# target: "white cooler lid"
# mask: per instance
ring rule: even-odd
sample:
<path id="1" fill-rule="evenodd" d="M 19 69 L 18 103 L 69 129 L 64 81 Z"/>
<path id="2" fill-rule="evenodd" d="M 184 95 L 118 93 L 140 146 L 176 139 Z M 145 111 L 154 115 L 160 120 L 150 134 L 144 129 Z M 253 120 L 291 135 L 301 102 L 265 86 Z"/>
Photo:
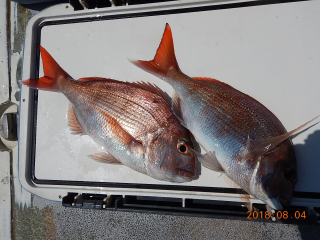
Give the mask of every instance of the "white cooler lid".
<path id="1" fill-rule="evenodd" d="M 43 75 L 42 65 L 38 47 L 40 43 L 48 51 L 64 70 L 76 79 L 83 77 L 102 77 L 131 82 L 140 81 L 147 81 L 155 84 L 171 96 L 173 92 L 171 86 L 158 78 L 138 68 L 129 62 L 127 58 L 134 59 L 152 60 L 162 37 L 166 22 L 170 24 L 173 35 L 176 57 L 182 72 L 193 77 L 208 77 L 218 79 L 255 98 L 273 112 L 280 120 L 287 130 L 292 130 L 318 115 L 320 111 L 320 66 L 320 0 L 309 1 L 268 4 L 233 1 L 204 1 L 200 3 L 196 1 L 184 1 L 75 11 L 67 4 L 58 5 L 45 10 L 31 19 L 26 30 L 25 39 L 22 79 L 36 78 Z M 103 164 L 92 160 L 86 156 L 102 150 L 89 136 L 71 135 L 67 122 L 67 113 L 68 101 L 62 94 L 44 91 L 34 91 L 22 85 L 20 109 L 19 162 L 19 178 L 24 188 L 40 197 L 58 201 L 69 192 L 80 192 L 105 194 L 154 196 L 218 200 L 241 202 L 238 193 L 242 190 L 230 188 L 220 174 L 198 165 L 199 178 L 191 182 L 179 184 L 160 181 L 139 173 L 125 166 Z M 320 167 L 320 123 L 296 137 L 293 141 L 297 158 L 299 178 L 291 205 L 306 206 L 320 206 L 320 187 L 318 175 Z M 257 198 L 251 201 L 261 203 Z"/>

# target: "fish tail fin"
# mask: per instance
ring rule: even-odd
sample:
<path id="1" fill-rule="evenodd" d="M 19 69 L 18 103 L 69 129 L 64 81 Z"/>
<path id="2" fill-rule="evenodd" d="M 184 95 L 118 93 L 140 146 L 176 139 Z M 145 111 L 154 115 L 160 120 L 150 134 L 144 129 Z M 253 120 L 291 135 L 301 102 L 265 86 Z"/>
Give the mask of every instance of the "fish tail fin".
<path id="1" fill-rule="evenodd" d="M 31 88 L 49 91 L 53 91 L 58 92 L 60 91 L 59 87 L 59 83 L 62 78 L 66 78 L 70 77 L 59 65 L 47 51 L 41 46 L 39 46 L 43 63 L 44 76 L 36 80 L 30 79 L 22 81 L 22 85 L 23 84 Z"/>
<path id="2" fill-rule="evenodd" d="M 134 60 L 130 60 L 133 64 L 144 70 L 161 78 L 162 78 L 166 77 L 169 70 L 173 70 L 180 71 L 177 61 L 175 56 L 174 49 L 172 34 L 169 24 L 167 22 L 165 29 L 161 42 L 158 48 L 155 56 L 153 60 L 151 61 Z"/>

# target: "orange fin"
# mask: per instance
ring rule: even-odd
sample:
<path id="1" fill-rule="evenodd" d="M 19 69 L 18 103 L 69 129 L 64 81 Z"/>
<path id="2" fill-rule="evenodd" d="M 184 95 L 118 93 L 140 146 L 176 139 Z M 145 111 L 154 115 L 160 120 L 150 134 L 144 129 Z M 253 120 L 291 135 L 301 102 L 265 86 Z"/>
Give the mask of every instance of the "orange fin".
<path id="1" fill-rule="evenodd" d="M 23 84 L 31 88 L 49 91 L 59 92 L 59 81 L 63 78 L 71 78 L 68 73 L 66 73 L 52 57 L 42 46 L 39 46 L 43 63 L 44 75 L 42 78 L 35 80 L 30 79 L 22 81 L 22 85 Z"/>
<path id="2" fill-rule="evenodd" d="M 170 104 L 169 99 L 168 101 L 168 96 L 159 88 L 155 85 L 148 82 L 144 82 L 143 81 L 139 82 L 126 82 L 136 87 L 143 89 L 147 91 L 149 91 L 159 96 L 165 100 Z"/>
<path id="3" fill-rule="evenodd" d="M 252 204 L 250 200 L 250 195 L 248 194 L 239 194 L 239 198 L 246 204 L 243 205 L 247 207 L 249 211 L 252 211 Z M 225 174 L 223 174 L 223 177 L 226 182 L 227 183 L 229 187 L 234 188 L 240 189 L 242 188 L 233 181 Z"/>
<path id="4" fill-rule="evenodd" d="M 99 108 L 99 112 L 103 115 L 105 120 L 107 121 L 108 127 L 113 134 L 114 135 L 113 138 L 125 145 L 133 147 L 136 146 L 142 146 L 142 144 L 138 141 L 130 134 L 124 129 L 122 127 L 118 122 L 116 119 L 111 116 L 105 111 L 104 110 Z"/>
<path id="5" fill-rule="evenodd" d="M 260 140 L 251 140 L 249 137 L 246 144 L 242 152 L 242 158 L 243 160 L 249 157 L 253 154 L 256 155 L 265 153 L 272 150 L 273 149 L 278 145 L 287 139 L 295 134 L 298 135 L 310 128 L 319 123 L 320 122 L 318 122 L 306 129 L 302 130 L 305 127 L 310 123 L 319 117 L 318 115 L 317 117 L 309 121 L 296 129 L 279 136 Z M 296 134 L 299 130 L 303 131 L 297 134 Z"/>
<path id="6" fill-rule="evenodd" d="M 169 24 L 166 24 L 165 30 L 162 39 L 155 56 L 153 60 L 151 61 L 134 60 L 130 60 L 133 64 L 144 70 L 161 78 L 164 78 L 167 74 L 167 72 L 171 69 L 173 69 L 177 71 L 180 71 L 178 64 L 175 57 L 173 41 L 172 34 Z"/>
<path id="7" fill-rule="evenodd" d="M 114 156 L 109 153 L 103 152 L 99 153 L 96 153 L 88 156 L 91 158 L 95 160 L 96 161 L 105 163 L 114 164 L 123 164 L 118 160 L 114 157 Z"/>
<path id="8" fill-rule="evenodd" d="M 247 208 L 250 212 L 251 211 L 253 210 L 252 204 L 250 200 L 250 195 L 248 194 L 239 194 L 239 196 L 241 200 L 242 201 L 246 203 L 244 204 Z"/>
<path id="9" fill-rule="evenodd" d="M 72 134 L 77 134 L 84 135 L 84 133 L 75 116 L 73 107 L 70 103 L 68 109 L 68 125 L 70 128 Z"/>
<path id="10" fill-rule="evenodd" d="M 218 161 L 216 157 L 215 153 L 210 151 L 205 154 L 204 155 L 200 153 L 193 150 L 197 156 L 198 159 L 205 167 L 210 169 L 214 171 L 220 172 L 224 172 L 224 170 Z"/>

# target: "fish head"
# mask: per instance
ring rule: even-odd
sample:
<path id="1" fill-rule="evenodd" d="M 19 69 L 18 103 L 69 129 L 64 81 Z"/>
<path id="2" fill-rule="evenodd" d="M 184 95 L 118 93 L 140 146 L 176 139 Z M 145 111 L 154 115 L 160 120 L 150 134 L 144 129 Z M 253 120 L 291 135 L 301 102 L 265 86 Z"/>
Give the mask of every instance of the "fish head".
<path id="1" fill-rule="evenodd" d="M 298 178 L 297 173 L 297 167 L 295 154 L 291 140 L 286 140 L 278 146 L 267 152 L 257 156 L 254 162 L 259 162 L 256 166 L 256 173 L 254 170 L 250 183 L 250 193 L 263 201 L 274 209 L 279 210 L 289 206 L 292 199 L 294 188 Z"/>
<path id="2" fill-rule="evenodd" d="M 166 128 L 156 137 L 151 140 L 148 145 L 147 155 L 147 159 L 146 167 L 149 175 L 157 179 L 173 182 L 186 182 L 191 181 L 194 176 L 195 178 L 196 170 L 195 155 L 193 149 L 194 149 L 192 141 L 187 130 L 183 126 L 175 124 L 171 124 Z"/>

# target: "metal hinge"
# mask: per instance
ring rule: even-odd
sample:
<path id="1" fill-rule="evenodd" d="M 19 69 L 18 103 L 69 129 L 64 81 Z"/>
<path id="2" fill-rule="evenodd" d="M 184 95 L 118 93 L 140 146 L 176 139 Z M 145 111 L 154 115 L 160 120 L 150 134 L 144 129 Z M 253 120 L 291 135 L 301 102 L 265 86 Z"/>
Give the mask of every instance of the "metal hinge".
<path id="1" fill-rule="evenodd" d="M 0 151 L 12 151 L 10 150 L 17 146 L 18 142 L 18 136 L 17 132 L 18 132 L 17 128 L 18 124 L 18 107 L 15 103 L 7 102 L 0 105 Z"/>
<path id="2" fill-rule="evenodd" d="M 68 195 L 62 198 L 62 205 L 65 207 L 83 208 L 90 209 L 103 209 L 109 207 L 113 199 L 112 195 L 93 194 L 89 194 L 83 193 L 84 194 L 72 193 L 68 193 Z"/>

